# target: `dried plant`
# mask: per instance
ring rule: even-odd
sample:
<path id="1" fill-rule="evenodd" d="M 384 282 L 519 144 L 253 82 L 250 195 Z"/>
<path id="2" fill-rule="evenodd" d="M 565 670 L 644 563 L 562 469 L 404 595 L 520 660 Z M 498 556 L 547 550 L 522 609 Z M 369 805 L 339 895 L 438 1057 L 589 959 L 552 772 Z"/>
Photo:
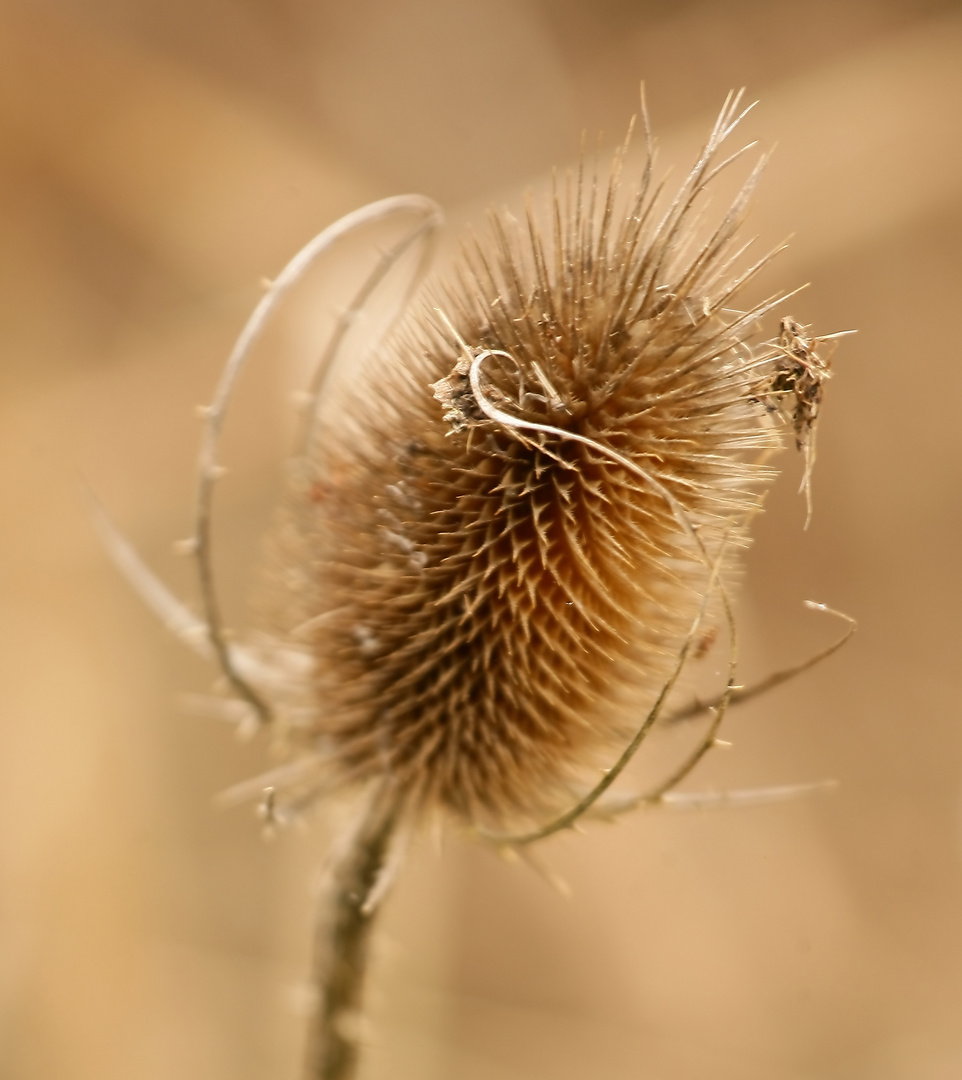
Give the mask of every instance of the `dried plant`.
<path id="1" fill-rule="evenodd" d="M 276 279 L 239 340 L 205 419 L 194 538 L 204 609 L 199 619 L 167 593 L 106 521 L 106 541 L 129 576 L 176 632 L 219 662 L 247 716 L 272 729 L 287 761 L 236 792 L 261 797 L 263 813 L 280 822 L 333 791 L 356 799 L 357 820 L 331 861 L 319 918 L 313 978 L 318 992 L 306 1075 L 332 1080 L 354 1076 L 364 960 L 372 915 L 389 882 L 405 834 L 429 815 L 441 815 L 502 846 L 519 849 L 591 813 L 605 815 L 677 797 L 674 790 L 714 744 L 727 706 L 785 680 L 838 647 L 748 689 L 735 686 L 735 627 L 726 582 L 773 471 L 764 461 L 781 443 L 773 413 L 787 412 L 806 460 L 804 487 L 809 490 L 818 407 L 827 370 L 807 329 L 785 317 L 779 338 L 752 345 L 762 319 L 788 297 L 781 292 L 744 311 L 736 308 L 737 295 L 774 253 L 749 262 L 737 235 L 762 166 L 755 166 L 719 224 L 707 230 L 698 219 L 707 186 L 748 148 L 723 157 L 721 148 L 741 119 L 739 94 L 726 102 L 697 163 L 672 199 L 653 181 L 650 129 L 642 109 L 648 161 L 639 182 L 623 191 L 624 147 L 604 181 L 584 169 L 556 185 L 545 222 L 529 207 L 524 225 L 493 214 L 487 236 L 467 245 L 456 273 L 421 296 L 391 335 L 357 363 L 331 403 L 330 372 L 344 366 L 348 328 L 406 254 L 418 255 L 411 289 L 421 280 L 441 218 L 433 203 L 414 197 L 387 200 L 347 217 L 312 241 Z M 269 645 L 228 644 L 217 604 L 210 550 L 211 508 L 220 430 L 240 372 L 264 321 L 309 265 L 359 229 L 386 219 L 410 223 L 366 279 L 339 321 L 313 379 L 272 555 Z M 703 639 L 708 609 L 719 611 L 729 639 L 728 681 L 716 699 L 672 714 L 710 716 L 705 733 L 678 767 L 649 793 L 601 799 L 659 719 L 689 656 Z M 773 799 L 794 788 L 745 795 Z"/>

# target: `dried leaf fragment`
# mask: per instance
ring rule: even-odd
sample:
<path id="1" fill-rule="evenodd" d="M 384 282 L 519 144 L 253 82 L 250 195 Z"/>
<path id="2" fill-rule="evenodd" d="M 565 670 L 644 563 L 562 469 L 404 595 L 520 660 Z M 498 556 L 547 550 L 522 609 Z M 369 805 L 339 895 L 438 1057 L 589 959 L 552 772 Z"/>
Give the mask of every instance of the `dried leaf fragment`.
<path id="1" fill-rule="evenodd" d="M 799 490 L 805 492 L 807 509 L 806 529 L 810 521 L 812 512 L 811 481 L 816 455 L 816 427 L 823 394 L 823 385 L 831 376 L 830 357 L 819 355 L 819 345 L 840 335 L 817 337 L 810 333 L 810 326 L 801 324 L 790 315 L 781 320 L 774 365 L 756 396 L 768 410 L 791 418 L 797 450 L 804 455 L 804 473 Z"/>

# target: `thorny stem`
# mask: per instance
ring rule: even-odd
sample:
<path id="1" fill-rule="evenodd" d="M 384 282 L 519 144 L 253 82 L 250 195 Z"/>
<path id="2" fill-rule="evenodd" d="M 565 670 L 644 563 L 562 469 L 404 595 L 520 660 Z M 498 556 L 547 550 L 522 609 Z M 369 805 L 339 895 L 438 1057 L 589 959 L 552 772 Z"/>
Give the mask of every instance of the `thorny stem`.
<path id="1" fill-rule="evenodd" d="M 316 1000 L 310 1021 L 304 1080 L 353 1080 L 357 1073 L 362 1031 L 361 1004 L 373 918 L 381 895 L 388 856 L 399 813 L 396 799 L 378 792 L 365 809 L 357 827 L 342 848 L 334 854 L 318 898 L 312 976 Z"/>

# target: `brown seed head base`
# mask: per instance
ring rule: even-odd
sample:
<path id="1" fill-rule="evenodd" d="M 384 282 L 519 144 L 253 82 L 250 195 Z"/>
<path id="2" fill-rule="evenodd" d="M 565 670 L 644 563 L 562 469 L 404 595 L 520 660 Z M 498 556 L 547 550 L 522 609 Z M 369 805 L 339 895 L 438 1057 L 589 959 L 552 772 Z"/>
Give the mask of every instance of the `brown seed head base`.
<path id="1" fill-rule="evenodd" d="M 724 110 L 701 157 L 674 200 L 667 204 L 650 184 L 651 152 L 641 184 L 627 199 L 618 192 L 623 152 L 603 186 L 580 173 L 556 191 L 544 230 L 530 210 L 524 227 L 493 215 L 490 238 L 467 249 L 453 282 L 434 291 L 376 358 L 311 449 L 289 504 L 300 569 L 284 573 L 308 632 L 315 717 L 307 727 L 307 745 L 333 784 L 385 781 L 416 809 L 440 805 L 468 822 L 500 825 L 534 820 L 566 803 L 573 786 L 633 728 L 671 665 L 707 586 L 711 559 L 742 536 L 768 474 L 756 459 L 779 440 L 756 394 L 761 368 L 786 351 L 772 342 L 753 351 L 745 341 L 781 295 L 746 313 L 731 308 L 736 292 L 763 262 L 738 270 L 735 235 L 759 171 L 755 169 L 719 225 L 699 238 L 693 218 L 703 191 L 722 166 L 718 149 L 739 120 L 736 97 Z"/>

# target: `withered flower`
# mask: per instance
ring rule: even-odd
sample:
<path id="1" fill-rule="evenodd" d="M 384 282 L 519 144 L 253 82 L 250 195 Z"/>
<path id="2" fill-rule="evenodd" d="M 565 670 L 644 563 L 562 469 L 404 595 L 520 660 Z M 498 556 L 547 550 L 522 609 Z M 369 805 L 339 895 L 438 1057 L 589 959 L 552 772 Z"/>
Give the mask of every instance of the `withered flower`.
<path id="1" fill-rule="evenodd" d="M 759 460 L 780 438 L 753 394 L 762 367 L 780 354 L 774 345 L 749 346 L 761 319 L 781 295 L 747 311 L 735 310 L 737 293 L 763 262 L 739 267 L 736 235 L 759 171 L 756 167 L 721 222 L 702 236 L 694 223 L 705 189 L 723 166 L 719 149 L 739 119 L 735 97 L 721 115 L 700 159 L 673 201 L 660 200 L 648 167 L 637 188 L 622 192 L 622 152 L 604 183 L 580 173 L 556 190 L 543 223 L 530 207 L 524 226 L 492 214 L 488 236 L 469 245 L 452 280 L 433 288 L 352 384 L 337 412 L 309 442 L 289 501 L 280 604 L 310 661 L 305 691 L 317 710 L 299 738 L 328 783 L 384 783 L 412 812 L 439 804 L 466 822 L 493 827 L 532 823 L 567 806 L 587 770 L 610 764 L 671 669 L 709 586 L 714 562 L 740 545 L 769 472 Z M 319 779 L 307 772 L 294 787 L 309 790 Z"/>

